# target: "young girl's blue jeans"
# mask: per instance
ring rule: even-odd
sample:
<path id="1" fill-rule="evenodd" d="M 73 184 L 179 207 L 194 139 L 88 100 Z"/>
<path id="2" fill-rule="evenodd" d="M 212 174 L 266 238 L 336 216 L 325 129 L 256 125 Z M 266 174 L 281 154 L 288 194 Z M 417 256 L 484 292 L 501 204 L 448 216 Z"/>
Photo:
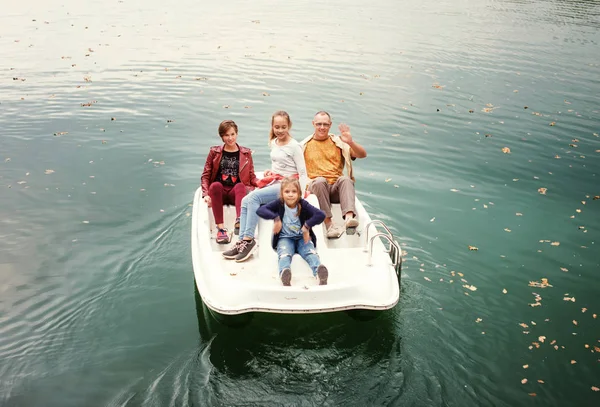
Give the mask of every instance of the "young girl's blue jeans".
<path id="1" fill-rule="evenodd" d="M 305 243 L 302 236 L 295 238 L 281 237 L 277 244 L 278 261 L 279 271 L 280 275 L 285 268 L 290 268 L 293 255 L 297 253 L 306 261 L 312 270 L 314 276 L 316 275 L 318 266 L 321 264 L 320 259 L 317 253 L 314 244 L 310 239 L 308 243 Z"/>
<path id="2" fill-rule="evenodd" d="M 256 228 L 259 218 L 256 212 L 261 205 L 277 199 L 280 189 L 280 184 L 276 182 L 276 184 L 252 191 L 243 198 L 241 203 L 240 226 L 239 236 L 240 240 L 245 237 L 254 238 Z"/>

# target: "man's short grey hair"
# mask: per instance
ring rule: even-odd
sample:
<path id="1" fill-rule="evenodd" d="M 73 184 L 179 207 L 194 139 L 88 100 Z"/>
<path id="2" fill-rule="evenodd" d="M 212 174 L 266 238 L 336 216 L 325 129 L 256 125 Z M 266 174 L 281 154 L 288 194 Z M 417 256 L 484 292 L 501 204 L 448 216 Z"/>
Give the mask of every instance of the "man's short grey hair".
<path id="1" fill-rule="evenodd" d="M 321 111 L 317 112 L 314 116 L 315 117 L 318 115 L 327 115 L 330 121 L 332 121 L 331 115 L 326 111 Z"/>

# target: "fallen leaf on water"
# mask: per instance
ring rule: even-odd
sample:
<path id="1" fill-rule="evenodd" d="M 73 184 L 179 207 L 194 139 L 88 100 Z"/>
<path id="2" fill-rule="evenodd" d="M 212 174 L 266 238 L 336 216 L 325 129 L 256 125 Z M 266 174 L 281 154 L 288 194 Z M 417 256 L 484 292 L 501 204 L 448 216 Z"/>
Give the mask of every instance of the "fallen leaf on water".
<path id="1" fill-rule="evenodd" d="M 538 192 L 541 194 L 545 195 L 547 191 L 547 188 L 545 188 L 541 187 L 543 188 L 538 188 Z"/>
<path id="2" fill-rule="evenodd" d="M 587 308 L 582 308 L 582 313 L 585 313 L 587 310 Z"/>
<path id="3" fill-rule="evenodd" d="M 596 387 L 597 386 L 592 386 L 591 388 L 592 390 L 597 392 L 600 391 L 600 388 Z"/>
<path id="4" fill-rule="evenodd" d="M 509 232 L 511 232 L 511 229 L 505 228 L 504 231 Z"/>
<path id="5" fill-rule="evenodd" d="M 544 342 L 546 338 L 546 336 L 539 336 L 538 339 L 541 343 L 545 343 Z"/>
<path id="6" fill-rule="evenodd" d="M 55 171 L 51 169 L 46 169 L 45 172 L 46 176 L 47 175 L 54 173 Z"/>
<path id="7" fill-rule="evenodd" d="M 506 147 L 503 147 L 502 150 L 503 153 L 507 154 L 511 153 L 511 152 L 510 148 Z"/>
<path id="8" fill-rule="evenodd" d="M 516 216 L 523 216 L 523 214 L 518 212 L 517 211 Z"/>
<path id="9" fill-rule="evenodd" d="M 477 287 L 473 285 L 470 285 L 467 284 L 463 285 L 463 287 L 468 289 L 472 291 L 476 291 L 477 289 Z"/>
<path id="10" fill-rule="evenodd" d="M 435 83 L 431 86 L 434 88 L 438 89 L 442 89 L 446 86 L 444 85 L 440 85 Z"/>
<path id="11" fill-rule="evenodd" d="M 393 178 L 389 178 L 385 179 L 385 181 L 386 183 L 391 181 L 392 179 Z"/>
<path id="12" fill-rule="evenodd" d="M 503 294 L 507 294 L 508 291 L 505 289 L 502 290 Z"/>
<path id="13" fill-rule="evenodd" d="M 542 384 L 546 383 L 542 380 L 538 379 L 537 382 Z"/>
<path id="14" fill-rule="evenodd" d="M 478 323 L 482 322 L 482 319 L 481 318 L 477 318 L 475 322 Z"/>
<path id="15" fill-rule="evenodd" d="M 64 131 L 60 132 L 56 132 L 52 135 L 56 136 L 59 136 L 68 134 L 68 132 Z"/>
<path id="16" fill-rule="evenodd" d="M 521 381 L 522 384 L 526 384 L 528 380 L 525 378 L 524 377 Z"/>
<path id="17" fill-rule="evenodd" d="M 571 360 L 570 363 L 572 364 L 576 364 L 577 363 L 576 360 Z"/>
<path id="18" fill-rule="evenodd" d="M 477 251 L 478 249 L 477 247 L 469 245 L 469 247 L 468 245 L 469 250 L 473 251 Z"/>
<path id="19" fill-rule="evenodd" d="M 532 397 L 536 397 L 538 395 L 535 393 L 528 393 L 528 395 Z"/>
<path id="20" fill-rule="evenodd" d="M 551 242 L 550 245 L 553 246 L 559 246 L 560 244 L 560 242 L 556 241 L 555 242 Z"/>
<path id="21" fill-rule="evenodd" d="M 530 366 L 526 364 L 527 365 L 523 365 L 523 368 L 526 369 Z"/>
<path id="22" fill-rule="evenodd" d="M 89 224 L 89 221 L 85 220 L 83 221 L 82 222 L 82 223 L 87 224 Z"/>
<path id="23" fill-rule="evenodd" d="M 564 272 L 568 272 L 568 269 L 564 267 L 561 267 L 560 270 Z"/>
<path id="24" fill-rule="evenodd" d="M 556 122 L 552 122 L 548 124 L 551 126 L 555 126 Z"/>
<path id="25" fill-rule="evenodd" d="M 263 92 L 262 95 L 265 96 L 270 96 L 270 94 L 266 92 Z"/>
<path id="26" fill-rule="evenodd" d="M 431 283 L 431 279 L 427 277 L 425 277 L 423 278 L 427 281 L 430 281 Z"/>
<path id="27" fill-rule="evenodd" d="M 540 287 L 538 288 L 554 287 L 548 283 L 548 279 L 546 278 L 542 278 L 540 282 L 534 281 L 529 281 L 529 284 L 527 284 L 531 287 Z"/>
<path id="28" fill-rule="evenodd" d="M 431 220 L 430 218 L 430 222 L 434 222 L 435 221 L 435 217 L 434 216 Z"/>
<path id="29" fill-rule="evenodd" d="M 527 324 L 523 323 L 519 323 L 520 326 L 524 328 L 528 328 L 529 326 Z"/>
<path id="30" fill-rule="evenodd" d="M 563 300 L 565 301 L 569 301 L 573 302 L 577 301 L 575 299 L 575 297 L 564 297 Z"/>
<path id="31" fill-rule="evenodd" d="M 575 320 L 573 320 L 572 323 L 577 326 L 578 324 L 579 323 Z"/>
<path id="32" fill-rule="evenodd" d="M 452 192 L 459 192 L 459 190 L 457 189 L 452 188 L 452 189 L 449 190 Z"/>

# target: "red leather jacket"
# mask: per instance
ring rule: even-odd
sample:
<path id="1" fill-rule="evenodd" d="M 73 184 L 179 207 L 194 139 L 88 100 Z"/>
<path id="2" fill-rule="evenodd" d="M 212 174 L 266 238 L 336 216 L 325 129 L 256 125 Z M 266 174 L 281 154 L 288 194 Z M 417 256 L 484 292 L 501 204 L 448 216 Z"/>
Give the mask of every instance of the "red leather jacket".
<path id="1" fill-rule="evenodd" d="M 211 147 L 207 158 L 201 178 L 202 196 L 203 197 L 207 195 L 210 184 L 215 181 L 223 153 L 223 145 Z M 241 182 L 246 186 L 248 191 L 253 190 L 259 183 L 254 171 L 254 166 L 250 149 L 238 145 L 240 154 L 239 171 L 239 177 Z"/>

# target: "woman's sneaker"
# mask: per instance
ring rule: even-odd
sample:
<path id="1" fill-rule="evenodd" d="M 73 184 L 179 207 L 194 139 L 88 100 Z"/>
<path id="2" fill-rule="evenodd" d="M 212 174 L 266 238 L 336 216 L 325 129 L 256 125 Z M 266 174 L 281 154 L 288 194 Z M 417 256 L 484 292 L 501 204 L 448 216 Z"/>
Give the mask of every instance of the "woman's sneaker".
<path id="1" fill-rule="evenodd" d="M 280 274 L 280 278 L 282 282 L 283 286 L 291 286 L 291 269 L 289 268 L 284 268 Z"/>
<path id="2" fill-rule="evenodd" d="M 226 229 L 218 229 L 217 235 L 216 238 L 216 242 L 219 244 L 226 244 L 230 242 L 230 237 L 228 234 L 228 230 Z"/>
<path id="3" fill-rule="evenodd" d="M 225 259 L 235 259 L 236 257 L 239 253 L 239 248 L 241 244 L 242 240 L 238 240 L 231 249 L 228 250 L 223 252 L 222 254 Z"/>
<path id="4" fill-rule="evenodd" d="M 242 262 L 247 260 L 252 254 L 254 247 L 255 249 L 256 243 L 256 239 L 251 239 L 253 240 L 241 240 L 238 249 L 238 254 L 235 258 L 236 263 L 237 262 Z"/>
<path id="5" fill-rule="evenodd" d="M 239 235 L 240 225 L 240 217 L 236 218 L 234 226 L 234 233 L 235 235 Z"/>
<path id="6" fill-rule="evenodd" d="M 317 272 L 315 276 L 319 283 L 319 285 L 327 285 L 328 275 L 328 270 L 324 265 L 320 265 L 317 269 Z"/>

